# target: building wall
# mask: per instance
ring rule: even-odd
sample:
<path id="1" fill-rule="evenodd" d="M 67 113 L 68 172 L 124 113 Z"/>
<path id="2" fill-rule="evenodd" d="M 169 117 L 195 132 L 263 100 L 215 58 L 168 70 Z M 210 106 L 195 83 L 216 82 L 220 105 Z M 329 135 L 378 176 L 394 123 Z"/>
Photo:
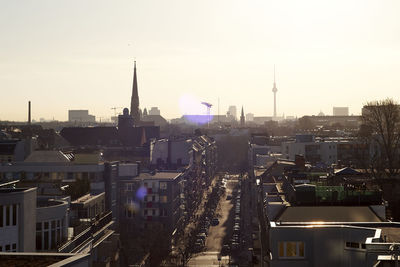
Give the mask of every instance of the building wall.
<path id="1" fill-rule="evenodd" d="M 58 200 L 52 201 L 44 200 L 40 200 L 43 204 L 43 206 L 37 207 L 36 212 L 37 213 L 36 220 L 36 247 L 37 251 L 44 250 L 55 250 L 59 244 L 66 240 L 68 233 L 68 228 L 69 216 L 68 212 L 69 208 L 69 205 L 67 201 Z M 48 206 L 45 205 L 47 201 Z"/>
<path id="2" fill-rule="evenodd" d="M 333 107 L 333 116 L 348 116 L 349 114 L 349 108 L 347 107 Z"/>
<path id="3" fill-rule="evenodd" d="M 354 267 L 359 266 L 371 266 L 366 261 L 366 249 L 362 249 L 361 244 L 365 244 L 367 238 L 375 235 L 376 229 L 371 228 L 353 227 L 346 226 L 320 227 L 284 226 L 270 227 L 270 247 L 272 255 L 271 267 L 284 266 L 350 266 Z M 286 250 L 283 246 L 283 251 L 290 254 L 291 250 L 288 247 L 288 242 L 298 242 L 296 248 L 298 257 L 283 257 L 279 253 L 281 244 L 286 244 Z M 303 244 L 304 252 L 304 256 L 299 255 L 301 244 Z M 349 243 L 358 244 L 359 248 L 352 248 Z"/>
<path id="4" fill-rule="evenodd" d="M 4 252 L 6 248 L 10 244 L 13 251 L 12 245 L 15 244 L 15 250 L 21 252 L 35 252 L 35 231 L 36 211 L 36 188 L 30 188 L 30 189 L 7 192 L 0 192 L 0 206 L 2 206 L 0 212 L 3 211 L 3 216 L 0 216 L 3 221 L 0 225 L 0 247 L 1 245 Z M 16 211 L 16 216 L 13 216 L 14 211 Z"/>
<path id="5" fill-rule="evenodd" d="M 0 165 L 0 181 L 7 181 L 15 179 L 28 180 L 32 180 L 36 178 L 40 178 L 46 180 L 73 180 L 77 178 L 81 178 L 86 177 L 93 179 L 98 176 L 102 176 L 104 169 L 104 164 L 88 164 L 74 165 L 70 163 L 18 163 L 20 164 L 6 165 Z"/>
<path id="6" fill-rule="evenodd" d="M 183 165 L 188 165 L 190 162 L 190 152 L 192 144 L 191 140 L 181 140 L 177 141 L 171 141 L 171 163 L 174 164 Z M 178 164 L 178 163 L 180 159 L 180 164 Z"/>
<path id="7" fill-rule="evenodd" d="M 168 156 L 168 140 L 164 139 L 162 140 L 158 140 L 151 143 L 150 152 L 150 160 L 152 165 L 156 165 L 160 159 L 165 163 L 166 163 Z"/>
<path id="8" fill-rule="evenodd" d="M 95 122 L 95 116 L 91 115 L 89 115 L 89 111 L 87 110 L 69 110 L 68 113 L 68 120 L 71 122 Z"/>
<path id="9" fill-rule="evenodd" d="M 337 163 L 337 148 L 338 142 L 304 142 L 300 143 L 292 142 L 282 142 L 282 152 L 283 156 L 287 159 L 294 160 L 296 155 L 304 155 L 307 161 L 316 162 L 320 161 L 329 164 Z"/>

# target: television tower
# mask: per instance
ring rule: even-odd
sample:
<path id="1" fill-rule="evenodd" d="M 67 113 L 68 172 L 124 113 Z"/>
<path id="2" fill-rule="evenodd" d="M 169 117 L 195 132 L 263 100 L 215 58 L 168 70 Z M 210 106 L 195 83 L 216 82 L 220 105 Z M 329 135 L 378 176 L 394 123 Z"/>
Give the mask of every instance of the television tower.
<path id="1" fill-rule="evenodd" d="M 274 94 L 274 110 L 273 117 L 275 118 L 277 117 L 276 106 L 276 93 L 277 91 L 275 79 L 275 64 L 274 67 L 274 82 L 272 91 Z"/>

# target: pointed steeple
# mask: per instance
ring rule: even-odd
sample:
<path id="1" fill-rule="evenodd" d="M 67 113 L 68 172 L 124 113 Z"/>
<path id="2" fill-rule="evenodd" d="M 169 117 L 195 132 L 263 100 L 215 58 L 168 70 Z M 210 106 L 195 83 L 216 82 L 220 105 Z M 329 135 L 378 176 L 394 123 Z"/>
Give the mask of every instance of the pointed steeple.
<path id="1" fill-rule="evenodd" d="M 240 123 L 241 127 L 244 127 L 245 125 L 245 119 L 243 106 L 242 106 L 240 119 Z"/>
<path id="2" fill-rule="evenodd" d="M 133 84 L 132 89 L 131 106 L 130 115 L 134 118 L 134 122 L 135 124 L 139 122 L 140 121 L 139 106 L 138 88 L 137 83 L 136 63 L 136 61 L 135 60 L 134 65 L 134 69 Z"/>

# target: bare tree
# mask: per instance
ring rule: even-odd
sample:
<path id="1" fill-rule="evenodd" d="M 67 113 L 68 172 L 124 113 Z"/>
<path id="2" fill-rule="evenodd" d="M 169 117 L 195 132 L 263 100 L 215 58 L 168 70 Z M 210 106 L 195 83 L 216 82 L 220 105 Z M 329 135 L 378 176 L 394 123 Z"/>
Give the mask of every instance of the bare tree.
<path id="1" fill-rule="evenodd" d="M 364 138 L 365 142 L 368 142 L 371 148 L 370 163 L 370 168 L 375 177 L 381 177 L 395 178 L 400 172 L 400 159 L 399 155 L 400 135 L 400 107 L 393 99 L 386 99 L 384 100 L 369 102 L 365 105 L 362 116 L 363 126 L 365 130 L 359 138 Z"/>

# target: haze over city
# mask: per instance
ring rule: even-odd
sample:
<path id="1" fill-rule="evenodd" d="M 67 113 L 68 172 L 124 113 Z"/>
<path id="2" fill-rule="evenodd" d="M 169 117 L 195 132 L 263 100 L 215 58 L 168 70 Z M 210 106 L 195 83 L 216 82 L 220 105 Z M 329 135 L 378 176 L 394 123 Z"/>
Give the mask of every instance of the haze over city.
<path id="1" fill-rule="evenodd" d="M 229 105 L 244 106 L 246 112 L 271 116 L 273 112 L 273 68 L 275 63 L 277 72 L 277 113 L 298 116 L 316 114 L 320 111 L 331 115 L 332 106 L 350 106 L 350 114 L 359 114 L 363 104 L 370 100 L 392 97 L 398 101 L 400 47 L 398 14 L 400 6 L 398 1 L 241 1 L 124 1 L 117 4 L 105 1 L 0 1 L 0 44 L 0 89 L 8 95 L 0 100 L 0 120 L 26 121 L 26 101 L 31 100 L 33 104 L 33 119 L 46 118 L 66 121 L 69 109 L 88 109 L 98 117 L 113 116 L 112 106 L 129 106 L 132 83 L 133 61 L 137 60 L 140 107 L 158 106 L 166 119 L 180 117 L 184 113 L 179 107 L 179 99 L 185 94 L 213 104 L 212 113 L 217 114 L 217 102 L 220 97 L 220 113 L 225 113 Z"/>

